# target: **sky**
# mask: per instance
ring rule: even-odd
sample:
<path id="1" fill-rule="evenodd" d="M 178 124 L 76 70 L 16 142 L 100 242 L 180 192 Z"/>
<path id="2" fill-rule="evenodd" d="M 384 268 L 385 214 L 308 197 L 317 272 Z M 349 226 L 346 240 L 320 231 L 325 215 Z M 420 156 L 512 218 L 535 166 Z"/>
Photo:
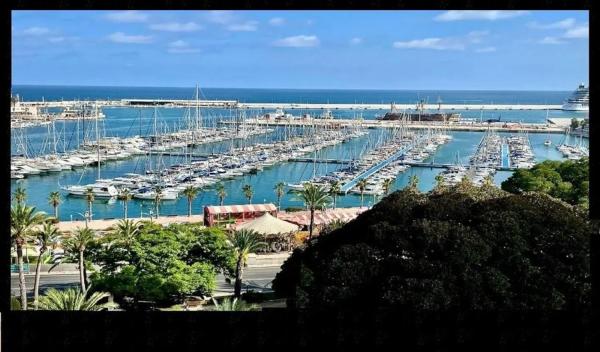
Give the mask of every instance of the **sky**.
<path id="1" fill-rule="evenodd" d="M 587 11 L 138 11 L 12 11 L 12 84 L 44 85 L 191 87 L 198 84 L 202 87 L 328 89 L 540 90 L 573 90 L 579 82 L 589 82 L 589 16 Z"/>

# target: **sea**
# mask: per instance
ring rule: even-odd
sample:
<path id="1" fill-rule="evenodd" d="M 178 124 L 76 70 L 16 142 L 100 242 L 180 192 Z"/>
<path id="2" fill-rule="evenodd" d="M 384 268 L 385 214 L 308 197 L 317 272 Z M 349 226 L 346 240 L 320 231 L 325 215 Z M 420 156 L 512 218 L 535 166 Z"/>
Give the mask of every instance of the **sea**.
<path id="1" fill-rule="evenodd" d="M 454 104 L 561 104 L 572 92 L 565 91 L 491 91 L 343 90 L 203 88 L 200 95 L 201 99 L 230 100 L 251 103 L 335 103 L 410 104 L 423 100 L 431 103 Z M 11 92 L 25 101 L 127 99 L 194 99 L 196 88 L 150 87 L 112 87 L 36 86 L 14 85 Z M 248 203 L 241 191 L 242 186 L 249 183 L 254 189 L 253 203 L 276 203 L 274 187 L 278 182 L 295 183 L 344 167 L 338 164 L 287 162 L 275 165 L 255 174 L 224 181 L 227 193 L 224 204 L 228 205 Z M 60 191 L 64 195 L 59 209 L 59 219 L 64 220 L 81 220 L 87 204 L 82 198 L 72 197 L 60 190 L 60 186 L 93 183 L 97 177 L 97 168 L 90 168 L 39 176 L 30 176 L 21 180 L 11 180 L 11 189 L 21 186 L 27 190 L 27 203 L 49 213 L 53 211 L 47 200 L 50 191 Z M 30 155 L 46 154 L 56 150 L 60 152 L 74 149 L 86 137 L 94 140 L 94 135 L 86 136 L 95 122 L 87 121 L 85 126 L 74 121 L 59 121 L 54 124 L 54 131 L 47 125 L 12 130 L 11 153 L 20 154 L 25 148 Z M 107 117 L 98 123 L 103 136 L 123 137 L 149 134 L 153 130 L 154 108 L 107 107 L 101 110 Z M 467 162 L 483 136 L 483 132 L 467 132 L 449 131 L 453 138 L 451 142 L 440 147 L 428 161 L 439 163 Z M 526 110 L 483 111 L 467 110 L 459 111 L 464 118 L 500 119 L 509 122 L 544 123 L 547 118 L 583 117 L 577 112 Z M 364 136 L 316 152 L 315 158 L 346 159 L 357 158 L 375 145 L 385 131 L 374 129 Z M 537 160 L 563 160 L 562 155 L 554 146 L 563 142 L 589 144 L 587 139 L 578 140 L 561 134 L 528 134 Z M 143 173 L 149 165 L 156 165 L 157 160 L 150 160 L 145 155 L 125 160 L 110 162 L 100 167 L 101 178 L 113 178 L 130 172 Z M 274 133 L 254 136 L 245 141 L 224 141 L 197 146 L 194 152 L 199 154 L 218 153 L 243 144 L 282 142 L 283 131 L 278 127 Z M 435 176 L 443 169 L 413 167 L 398 176 L 392 189 L 404 188 L 413 174 L 419 177 L 419 187 L 423 192 L 433 188 Z M 161 131 L 172 131 L 183 128 L 186 117 L 190 112 L 183 108 L 160 107 L 155 111 Z M 93 204 L 93 219 L 119 218 L 123 216 L 123 203 L 118 200 L 95 200 Z M 215 127 L 219 121 L 235 118 L 236 112 L 229 109 L 203 109 L 201 113 L 203 126 Z M 204 206 L 219 204 L 214 188 L 202 189 L 192 205 L 194 215 L 202 213 Z M 178 200 L 161 202 L 159 215 L 187 215 L 187 199 L 181 196 Z M 357 111 L 340 109 L 331 111 L 335 117 L 373 119 L 386 111 L 373 110 Z M 136 200 L 128 202 L 129 217 L 147 216 L 154 206 L 153 201 Z M 349 194 L 337 198 L 338 207 L 360 206 L 360 195 Z M 302 203 L 290 193 L 283 197 L 280 207 L 302 207 Z M 183 163 L 182 157 L 164 157 L 159 161 L 166 166 Z M 497 172 L 495 182 L 499 185 L 513 173 Z M 320 115 L 320 110 L 297 110 L 289 111 L 295 115 L 306 113 Z M 371 206 L 380 199 L 365 195 L 364 206 Z M 263 115 L 271 110 L 245 111 L 246 116 Z M 549 138 L 554 144 L 548 148 L 542 143 Z"/>

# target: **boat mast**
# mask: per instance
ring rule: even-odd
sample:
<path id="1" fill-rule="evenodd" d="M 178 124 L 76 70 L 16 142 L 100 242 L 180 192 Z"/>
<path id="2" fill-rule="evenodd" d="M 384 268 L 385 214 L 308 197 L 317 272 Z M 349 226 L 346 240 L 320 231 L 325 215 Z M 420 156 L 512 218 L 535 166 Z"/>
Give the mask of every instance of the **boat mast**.
<path id="1" fill-rule="evenodd" d="M 95 104 L 95 124 L 96 134 L 97 154 L 97 179 L 100 179 L 100 151 L 98 123 L 99 116 L 97 102 Z"/>

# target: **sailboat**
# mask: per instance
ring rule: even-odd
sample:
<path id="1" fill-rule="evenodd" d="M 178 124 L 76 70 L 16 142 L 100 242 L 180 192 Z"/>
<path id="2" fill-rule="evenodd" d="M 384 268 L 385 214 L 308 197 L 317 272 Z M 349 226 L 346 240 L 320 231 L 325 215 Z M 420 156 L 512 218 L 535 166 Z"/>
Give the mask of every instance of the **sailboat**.
<path id="1" fill-rule="evenodd" d="M 97 162 L 96 160 L 97 170 L 97 179 L 95 183 L 86 185 L 74 185 L 59 187 L 63 190 L 69 193 L 69 195 L 76 196 L 85 196 L 90 188 L 96 198 L 112 198 L 117 196 L 119 192 L 116 187 L 111 184 L 103 182 L 100 178 L 100 142 L 98 126 L 98 108 L 96 103 L 95 109 L 96 115 L 95 132 L 96 136 Z"/>
<path id="2" fill-rule="evenodd" d="M 552 142 L 548 137 L 544 142 L 544 145 L 547 147 L 551 146 Z M 549 111 L 547 108 L 546 121 L 548 121 L 548 115 Z"/>

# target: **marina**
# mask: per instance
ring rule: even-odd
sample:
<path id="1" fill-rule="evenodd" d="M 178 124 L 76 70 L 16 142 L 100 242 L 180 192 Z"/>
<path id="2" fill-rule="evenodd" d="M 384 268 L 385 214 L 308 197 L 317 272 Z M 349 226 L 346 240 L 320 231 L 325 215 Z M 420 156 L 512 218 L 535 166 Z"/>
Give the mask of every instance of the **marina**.
<path id="1" fill-rule="evenodd" d="M 335 109 L 335 104 L 321 104 L 324 109 L 304 110 L 296 107 L 258 110 L 209 106 L 201 100 L 190 99 L 190 105 L 182 108 L 162 105 L 126 107 L 104 106 L 101 99 L 97 106 L 106 116 L 98 119 L 82 119 L 51 121 L 43 126 L 13 128 L 11 187 L 21 184 L 31 190 L 30 196 L 44 209 L 48 192 L 58 190 L 63 196 L 59 217 L 64 220 L 81 218 L 87 206 L 85 193 L 90 186 L 95 197 L 92 207 L 93 218 L 121 217 L 124 205 L 118 194 L 128 188 L 133 198 L 128 205 L 130 213 L 146 217 L 153 209 L 158 190 L 161 215 L 177 215 L 187 211 L 187 199 L 180 194 L 186 186 L 200 187 L 200 193 L 191 206 L 196 214 L 204 205 L 217 204 L 216 184 L 223 184 L 226 191 L 225 204 L 243 204 L 249 202 L 240 190 L 246 183 L 252 187 L 256 201 L 274 201 L 273 185 L 283 180 L 293 192 L 310 180 L 326 187 L 337 180 L 341 189 L 337 201 L 339 207 L 371 205 L 386 192 L 406 186 L 411 176 L 419 176 L 419 189 L 426 191 L 435 185 L 435 176 L 457 168 L 469 169 L 471 178 L 480 183 L 489 174 L 497 185 L 517 167 L 510 163 L 509 144 L 501 143 L 500 151 L 502 163 L 491 170 L 469 160 L 460 160 L 460 155 L 467 157 L 477 154 L 482 138 L 492 129 L 505 143 L 508 137 L 527 133 L 535 161 L 566 158 L 556 146 L 587 144 L 587 139 L 565 133 L 567 127 L 547 123 L 548 110 L 506 110 L 500 115 L 480 110 L 458 111 L 462 119 L 453 122 L 399 121 L 376 120 L 383 113 L 376 110 Z M 282 197 L 282 207 L 302 206 L 291 193 Z M 490 139 L 486 153 L 491 157 L 493 144 Z M 552 141 L 552 147 L 543 144 L 547 139 Z M 389 104 L 381 104 L 382 108 L 389 109 Z M 556 116 L 565 116 L 559 109 Z"/>

